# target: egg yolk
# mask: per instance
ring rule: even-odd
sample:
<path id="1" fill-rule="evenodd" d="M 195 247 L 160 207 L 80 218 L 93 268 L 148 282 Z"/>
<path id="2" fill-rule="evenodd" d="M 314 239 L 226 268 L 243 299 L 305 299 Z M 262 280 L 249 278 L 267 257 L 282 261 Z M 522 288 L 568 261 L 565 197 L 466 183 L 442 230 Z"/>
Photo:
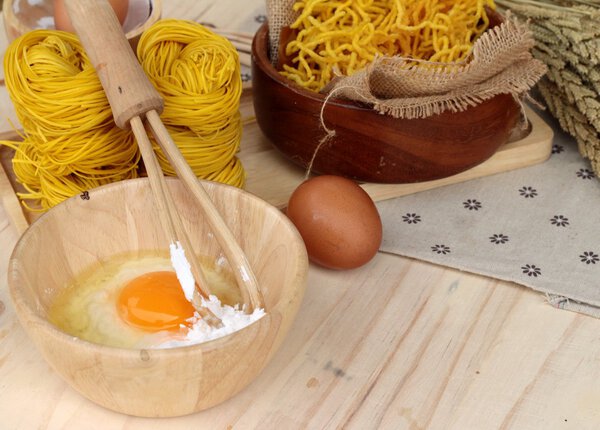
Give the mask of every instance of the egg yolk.
<path id="1" fill-rule="evenodd" d="M 175 272 L 165 271 L 158 271 L 144 274 L 133 279 L 124 286 L 117 300 L 117 309 L 120 316 L 124 321 L 133 326 L 148 331 L 155 331 L 176 329 L 188 319 L 194 315 L 194 309 L 191 303 L 186 299 Z"/>

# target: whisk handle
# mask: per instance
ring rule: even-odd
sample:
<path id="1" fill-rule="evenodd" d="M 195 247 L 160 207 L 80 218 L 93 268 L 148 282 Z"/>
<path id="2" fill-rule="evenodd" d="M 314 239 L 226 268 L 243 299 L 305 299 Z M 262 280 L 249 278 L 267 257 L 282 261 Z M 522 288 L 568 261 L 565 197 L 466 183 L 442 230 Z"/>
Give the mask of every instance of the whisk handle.
<path id="1" fill-rule="evenodd" d="M 145 113 L 151 110 L 162 112 L 163 106 L 163 100 L 146 76 L 133 51 L 112 8 L 107 0 L 65 0 L 65 6 L 71 22 L 99 77 L 112 109 L 116 125 L 121 128 L 130 128 L 129 121 L 135 116 L 143 117 Z"/>

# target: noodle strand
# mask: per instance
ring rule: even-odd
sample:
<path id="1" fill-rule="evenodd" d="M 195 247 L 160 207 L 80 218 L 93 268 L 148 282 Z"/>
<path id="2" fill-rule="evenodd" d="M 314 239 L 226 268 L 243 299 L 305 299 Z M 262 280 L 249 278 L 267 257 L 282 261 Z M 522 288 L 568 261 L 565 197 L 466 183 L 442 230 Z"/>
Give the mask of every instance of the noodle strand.
<path id="1" fill-rule="evenodd" d="M 344 2 L 324 0 L 298 0 L 292 6 L 300 15 L 290 27 L 297 31 L 296 38 L 288 42 L 285 48 L 285 54 L 291 60 L 291 64 L 284 64 L 281 73 L 289 79 L 310 90 L 319 91 L 337 74 L 348 76 L 365 67 L 377 57 L 398 55 L 409 58 L 434 62 L 457 62 L 466 59 L 470 54 L 473 42 L 490 24 L 484 6 L 494 7 L 493 0 L 348 0 Z"/>
<path id="2" fill-rule="evenodd" d="M 14 149 L 13 168 L 16 178 L 26 191 L 18 194 L 28 210 L 45 210 L 76 194 L 108 183 L 137 177 L 142 174 L 140 155 L 132 132 L 119 129 L 114 123 L 108 101 L 95 71 L 76 36 L 72 34 L 53 30 L 36 30 L 27 33 L 12 42 L 4 57 L 5 81 L 24 134 L 22 142 L 0 142 Z M 239 105 L 242 87 L 238 54 L 232 44 L 226 39 L 213 33 L 196 23 L 178 20 L 162 20 L 146 31 L 138 44 L 139 59 L 150 79 L 164 99 L 165 107 L 161 118 L 197 177 L 217 181 L 240 187 L 245 183 L 245 171 L 236 156 L 241 140 L 241 123 Z M 171 175 L 175 173 L 156 144 L 155 149 L 164 172 Z"/>

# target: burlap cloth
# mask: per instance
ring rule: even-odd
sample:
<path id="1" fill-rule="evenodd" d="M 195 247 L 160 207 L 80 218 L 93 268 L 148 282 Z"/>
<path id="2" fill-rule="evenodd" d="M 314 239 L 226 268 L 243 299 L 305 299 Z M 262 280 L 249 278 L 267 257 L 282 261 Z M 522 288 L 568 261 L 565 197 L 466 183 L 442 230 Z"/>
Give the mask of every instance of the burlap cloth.
<path id="1" fill-rule="evenodd" d="M 548 161 L 539 165 L 378 203 L 384 227 L 382 251 L 415 258 L 454 268 L 520 284 L 543 293 L 550 304 L 557 307 L 600 317 L 600 229 L 597 215 L 600 211 L 600 182 L 595 176 L 588 161 L 581 157 L 572 138 L 559 130 L 553 119 L 546 118 L 548 122 L 555 125 L 554 152 Z"/>
<path id="2" fill-rule="evenodd" d="M 546 65 L 533 58 L 530 51 L 535 41 L 527 27 L 508 16 L 501 24 L 485 32 L 474 44 L 471 58 L 467 62 L 442 65 L 426 62 L 415 65 L 413 61 L 400 57 L 379 57 L 367 67 L 348 77 L 340 76 L 333 80 L 322 92 L 371 105 L 376 111 L 399 118 L 423 118 L 446 111 L 461 111 L 501 93 L 511 94 L 517 98 L 532 88 L 546 71 Z M 292 8 L 293 0 L 267 0 L 267 15 L 269 24 L 270 54 L 272 63 L 276 65 L 279 48 L 281 28 L 292 25 L 297 15 Z"/>

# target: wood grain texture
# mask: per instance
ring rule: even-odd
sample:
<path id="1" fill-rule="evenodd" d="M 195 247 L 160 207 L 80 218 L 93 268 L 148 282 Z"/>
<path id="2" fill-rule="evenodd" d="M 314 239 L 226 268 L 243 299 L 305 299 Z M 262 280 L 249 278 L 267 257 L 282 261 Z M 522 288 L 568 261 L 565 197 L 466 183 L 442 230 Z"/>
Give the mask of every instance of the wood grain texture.
<path id="1" fill-rule="evenodd" d="M 13 225 L 20 235 L 27 229 L 29 223 L 24 214 L 23 208 L 16 195 L 13 185 L 2 166 L 10 166 L 10 162 L 7 158 L 4 163 L 0 163 L 0 202 L 5 209 L 7 218 Z M 7 152 L 0 152 L 0 159 L 2 159 Z M 6 171 L 10 171 L 8 167 Z"/>
<path id="2" fill-rule="evenodd" d="M 592 430 L 597 428 L 600 367 L 599 320 L 549 307 L 540 295 L 524 288 L 396 256 L 378 254 L 370 264 L 352 272 L 332 272 L 311 265 L 305 296 L 296 320 L 278 353 L 258 378 L 234 398 L 214 408 L 186 417 L 152 420 L 129 417 L 100 408 L 70 389 L 48 366 L 26 338 L 10 304 L 4 278 L 0 282 L 0 299 L 7 308 L 0 316 L 0 413 L 4 429 L 120 429 L 135 430 L 207 428 L 222 429 L 337 429 L 464 430 L 497 429 Z M 17 236 L 0 212 L 0 272 L 5 273 L 8 254 Z M 364 318 L 355 318 L 358 311 Z"/>
<path id="3" fill-rule="evenodd" d="M 399 119 L 378 113 L 371 108 L 354 102 L 335 98 L 327 99 L 324 95 L 303 89 L 281 75 L 270 63 L 268 56 L 268 27 L 265 23 L 257 32 L 252 47 L 252 86 L 257 123 L 262 131 L 279 151 L 291 161 L 306 169 L 312 163 L 312 172 L 339 175 L 365 182 L 384 183 L 415 183 L 443 178 L 457 174 L 475 166 L 490 158 L 502 144 L 507 143 L 520 115 L 520 106 L 510 94 L 501 94 L 460 112 L 448 112 L 421 119 Z M 327 134 L 322 124 L 322 118 L 327 128 L 336 132 L 321 145 Z"/>
<path id="4" fill-rule="evenodd" d="M 103 264 L 112 257 L 127 254 L 135 258 L 141 252 L 153 250 L 166 252 L 169 240 L 158 220 L 158 213 L 148 179 L 136 179 L 90 190 L 86 198 L 74 197 L 51 210 L 30 226 L 17 245 L 10 260 L 8 283 L 17 315 L 30 337 L 56 372 L 76 390 L 96 403 L 112 410 L 138 416 L 157 417 L 185 415 L 214 406 L 231 397 L 256 378 L 283 341 L 297 312 L 304 292 L 308 262 L 306 250 L 298 232 L 281 212 L 254 196 L 234 187 L 213 183 L 203 184 L 218 210 L 226 220 L 247 258 L 264 295 L 265 316 L 253 324 L 224 338 L 186 348 L 154 350 L 119 349 L 86 342 L 63 333 L 47 321 L 48 310 L 55 297 L 82 272 Z M 216 261 L 224 259 L 221 248 L 206 220 L 201 215 L 202 208 L 187 192 L 181 180 L 168 180 L 169 190 L 189 237 L 194 238 L 195 251 Z M 225 269 L 234 270 L 226 262 Z"/>
<path id="5" fill-rule="evenodd" d="M 486 161 L 468 170 L 442 179 L 406 184 L 386 184 L 367 182 L 360 184 L 375 202 L 410 194 L 525 167 L 544 162 L 550 156 L 552 148 L 553 130 L 533 111 L 527 107 L 525 111 L 531 125 L 531 130 L 523 137 L 502 146 Z M 249 124 L 244 127 L 241 151 L 239 155 L 247 172 L 247 180 L 245 189 L 258 195 L 277 207 L 284 208 L 292 192 L 305 178 L 306 171 L 282 156 L 274 147 L 255 124 Z M 242 100 L 242 112 L 247 105 L 247 101 Z"/>
<path id="6" fill-rule="evenodd" d="M 370 264 L 350 272 L 332 272 L 310 265 L 307 288 L 298 316 L 280 350 L 257 379 L 234 398 L 218 406 L 190 416 L 166 419 L 144 419 L 121 415 L 97 406 L 70 388 L 48 365 L 31 343 L 18 322 L 8 296 L 6 274 L 8 259 L 19 235 L 0 204 L 0 428 L 8 430 L 46 429 L 51 430 L 186 430 L 192 428 L 226 430 L 320 430 L 324 429 L 463 430 L 597 430 L 600 419 L 600 337 L 600 320 L 551 308 L 539 294 L 515 285 L 380 252 Z M 164 16 L 189 17 L 231 28 L 243 25 L 265 6 L 263 0 L 247 0 L 241 9 L 239 0 L 170 0 L 164 4 Z M 255 126 L 244 128 L 246 164 L 260 173 L 277 171 L 287 181 L 301 180 L 304 172 L 281 159 Z M 538 145 L 513 146 L 500 161 L 507 168 L 516 163 L 525 163 Z M 268 196 L 286 202 L 285 191 L 276 190 Z M 546 126 L 544 147 L 551 145 L 552 133 Z M 357 319 L 353 312 L 360 308 L 361 316 L 368 308 L 368 318 Z M 259 186 L 260 176 L 253 175 L 249 186 Z M 258 163 L 262 152 L 269 163 Z M 243 114 L 251 110 L 245 104 Z"/>

